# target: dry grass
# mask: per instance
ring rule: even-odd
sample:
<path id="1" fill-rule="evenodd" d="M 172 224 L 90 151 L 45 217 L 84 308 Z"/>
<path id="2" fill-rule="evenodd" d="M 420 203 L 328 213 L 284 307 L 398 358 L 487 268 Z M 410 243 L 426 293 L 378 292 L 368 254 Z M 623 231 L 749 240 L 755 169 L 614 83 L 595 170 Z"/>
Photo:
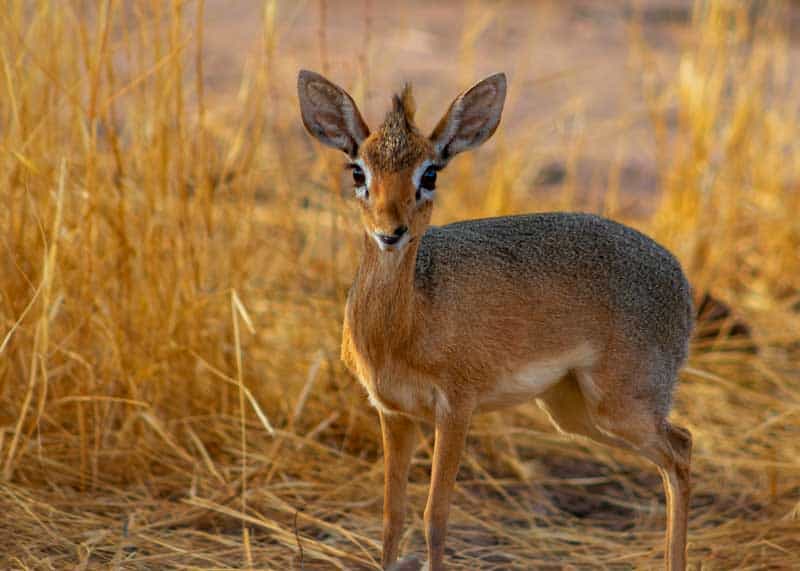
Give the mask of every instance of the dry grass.
<path id="1" fill-rule="evenodd" d="M 204 81 L 203 1 L 62 2 L 10 0 L 0 15 L 0 442 L 0 561 L 5 569 L 163 569 L 168 568 L 375 569 L 379 558 L 382 467 L 377 418 L 337 358 L 343 298 L 358 255 L 356 220 L 346 201 L 336 156 L 313 145 L 301 130 L 294 100 L 294 75 L 301 62 L 281 48 L 280 15 L 302 11 L 315 20 L 330 5 L 264 2 L 262 38 L 247 63 L 235 99 L 219 98 Z M 650 132 L 657 149 L 660 202 L 632 208 L 613 163 L 602 193 L 582 194 L 572 166 L 592 143 L 593 125 L 553 146 L 536 139 L 540 116 L 507 127 L 481 156 L 457 160 L 441 182 L 460 194 L 441 192 L 440 221 L 532 209 L 585 208 L 627 221 L 657 237 L 680 255 L 697 292 L 711 291 L 752 328 L 751 341 L 709 336 L 696 342 L 677 397 L 675 417 L 695 434 L 689 559 L 708 569 L 787 569 L 800 567 L 800 163 L 797 86 L 788 59 L 787 4 L 698 2 L 677 70 L 665 68 L 634 22 L 630 28 L 631 53 L 644 90 Z M 533 405 L 506 414 L 481 417 L 473 428 L 453 510 L 448 548 L 454 569 L 515 569 L 574 567 L 651 568 L 661 564 L 664 509 L 656 472 L 628 455 L 569 442 L 549 429 Z M 432 445 L 430 429 L 421 425 L 410 490 L 413 504 L 403 550 L 422 551 L 421 517 Z M 473 2 L 458 61 L 463 86 L 473 79 L 476 39 L 507 4 Z M 348 86 L 363 101 L 377 40 L 368 33 L 375 8 L 365 20 L 364 47 Z M 568 176 L 545 193 L 534 184 L 545 153 L 564 158 Z M 323 69 L 336 54 L 322 21 L 316 38 Z M 615 137 L 624 138 L 630 115 L 610 122 Z"/>

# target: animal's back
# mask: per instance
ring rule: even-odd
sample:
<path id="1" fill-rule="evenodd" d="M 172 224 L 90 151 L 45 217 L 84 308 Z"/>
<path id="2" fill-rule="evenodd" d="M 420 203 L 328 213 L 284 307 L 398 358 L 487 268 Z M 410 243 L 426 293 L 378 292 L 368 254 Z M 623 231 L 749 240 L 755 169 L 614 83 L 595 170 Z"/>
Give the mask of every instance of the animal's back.
<path id="1" fill-rule="evenodd" d="M 693 322 L 693 310 L 689 285 L 677 260 L 667 250 L 645 235 L 629 227 L 594 215 L 575 213 L 544 213 L 464 221 L 429 229 L 422 239 L 416 262 L 416 289 L 432 300 L 461 295 L 468 281 L 485 296 L 498 292 L 504 295 L 523 296 L 533 309 L 539 299 L 546 299 L 550 306 L 554 298 L 561 301 L 565 312 L 594 307 L 610 317 L 613 333 L 626 335 L 643 348 L 657 346 L 671 356 L 675 367 L 679 366 L 685 358 Z"/>

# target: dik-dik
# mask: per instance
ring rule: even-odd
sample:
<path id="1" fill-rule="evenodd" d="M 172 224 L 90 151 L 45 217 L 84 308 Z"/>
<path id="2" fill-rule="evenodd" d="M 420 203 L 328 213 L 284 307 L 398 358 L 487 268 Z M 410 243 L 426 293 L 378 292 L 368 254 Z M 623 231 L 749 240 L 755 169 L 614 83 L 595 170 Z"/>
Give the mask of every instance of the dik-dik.
<path id="1" fill-rule="evenodd" d="M 667 421 L 678 370 L 686 358 L 694 318 L 689 286 L 677 260 L 656 242 L 628 227 L 590 214 L 548 213 L 464 221 L 440 227 L 430 227 L 438 173 L 457 155 L 488 140 L 498 127 L 506 94 L 506 75 L 494 74 L 457 96 L 429 137 L 422 134 L 414 122 L 415 104 L 409 87 L 396 97 L 380 128 L 371 133 L 350 95 L 315 72 L 299 72 L 298 91 L 303 123 L 314 138 L 347 154 L 364 231 L 362 258 L 348 297 L 343 328 L 342 359 L 365 388 L 381 419 L 385 465 L 382 565 L 387 568 L 396 561 L 406 505 L 406 484 L 414 442 L 414 419 L 430 422 L 436 427 L 430 489 L 424 516 L 428 567 L 433 571 L 442 569 L 449 506 L 468 428 L 473 415 L 536 399 L 560 431 L 633 451 L 654 462 L 662 475 L 667 501 L 666 565 L 670 570 L 685 569 L 691 442 L 690 432 Z"/>

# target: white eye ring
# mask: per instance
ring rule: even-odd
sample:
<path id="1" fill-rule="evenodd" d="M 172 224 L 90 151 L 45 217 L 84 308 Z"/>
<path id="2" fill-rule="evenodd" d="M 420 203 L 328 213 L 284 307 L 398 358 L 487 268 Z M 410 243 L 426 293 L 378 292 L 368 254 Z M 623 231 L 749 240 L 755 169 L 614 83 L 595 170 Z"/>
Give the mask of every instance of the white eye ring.
<path id="1" fill-rule="evenodd" d="M 362 159 L 358 158 L 351 164 L 357 165 L 362 171 L 364 173 L 365 181 L 363 185 L 355 187 L 355 193 L 356 197 L 363 200 L 367 198 L 368 190 L 371 184 L 372 178 L 371 173 Z"/>
<path id="2" fill-rule="evenodd" d="M 417 191 L 420 197 L 419 202 L 432 200 L 435 192 L 421 187 L 421 178 L 427 169 L 432 166 L 436 166 L 435 162 L 431 160 L 426 160 L 412 173 L 412 184 Z"/>

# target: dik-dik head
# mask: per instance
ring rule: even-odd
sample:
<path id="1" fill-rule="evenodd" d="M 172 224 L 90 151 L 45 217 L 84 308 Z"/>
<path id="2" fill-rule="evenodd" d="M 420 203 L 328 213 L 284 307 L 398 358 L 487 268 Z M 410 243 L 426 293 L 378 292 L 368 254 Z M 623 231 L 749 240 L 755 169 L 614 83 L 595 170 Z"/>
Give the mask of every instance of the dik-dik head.
<path id="1" fill-rule="evenodd" d="M 490 76 L 456 97 L 429 137 L 422 135 L 414 123 L 415 103 L 409 86 L 393 98 L 393 106 L 378 129 L 371 134 L 352 97 L 346 92 L 317 73 L 303 70 L 298 75 L 298 92 L 303 122 L 310 133 L 323 143 L 346 153 L 350 160 L 349 164 L 365 230 L 383 251 L 399 251 L 411 240 L 421 236 L 429 223 L 437 175 L 456 154 L 479 145 L 491 137 L 499 124 L 506 92 L 506 76 L 502 73 Z"/>

